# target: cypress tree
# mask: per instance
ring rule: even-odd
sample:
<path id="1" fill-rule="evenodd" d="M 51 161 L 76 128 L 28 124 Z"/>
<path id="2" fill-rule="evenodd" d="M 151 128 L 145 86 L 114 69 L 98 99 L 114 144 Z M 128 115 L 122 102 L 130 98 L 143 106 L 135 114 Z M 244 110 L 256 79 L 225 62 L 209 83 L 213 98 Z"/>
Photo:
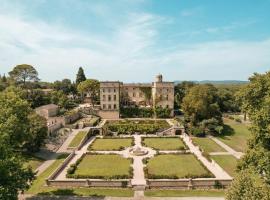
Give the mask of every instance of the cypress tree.
<path id="1" fill-rule="evenodd" d="M 82 82 L 86 80 L 86 75 L 85 77 L 84 71 L 82 67 L 79 67 L 78 73 L 77 73 L 76 78 L 76 82 L 77 86 L 80 82 Z"/>

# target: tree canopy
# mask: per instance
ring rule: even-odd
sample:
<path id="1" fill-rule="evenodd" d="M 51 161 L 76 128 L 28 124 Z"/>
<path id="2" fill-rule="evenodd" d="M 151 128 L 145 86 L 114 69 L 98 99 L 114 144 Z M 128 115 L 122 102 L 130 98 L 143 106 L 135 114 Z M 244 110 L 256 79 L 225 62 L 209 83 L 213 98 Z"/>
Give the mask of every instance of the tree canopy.
<path id="1" fill-rule="evenodd" d="M 37 71 L 33 66 L 26 64 L 20 64 L 13 68 L 13 70 L 9 72 L 10 77 L 15 80 L 15 81 L 19 83 L 22 82 L 24 86 L 26 83 L 26 81 L 37 81 L 39 80 L 38 76 L 38 72 Z"/>
<path id="2" fill-rule="evenodd" d="M 249 79 L 250 83 L 243 88 L 239 93 L 239 98 L 242 103 L 242 110 L 247 113 L 252 123 L 251 132 L 252 132 L 252 136 L 248 144 L 248 149 L 244 156 L 241 159 L 238 166 L 238 171 L 240 171 L 240 177 L 245 171 L 250 170 L 255 173 L 258 178 L 263 180 L 267 184 L 267 188 L 262 189 L 262 187 L 258 188 L 258 187 L 255 183 L 245 190 L 249 190 L 253 193 L 247 193 L 246 197 L 250 196 L 251 197 L 246 199 L 269 199 L 270 195 L 270 189 L 269 191 L 270 183 L 270 125 L 270 71 L 264 74 L 255 74 Z M 243 191 L 243 187 L 232 187 L 238 184 L 238 178 L 233 183 L 228 193 L 228 198 L 226 199 L 235 200 L 234 195 L 239 195 L 239 200 L 241 196 Z M 246 172 L 246 179 L 252 179 L 251 174 Z"/>
<path id="3" fill-rule="evenodd" d="M 99 95 L 99 91 L 100 85 L 98 80 L 92 79 L 88 79 L 82 82 L 77 86 L 77 90 L 82 94 L 88 94 L 92 105 L 93 105 L 97 102 Z"/>
<path id="4" fill-rule="evenodd" d="M 209 84 L 204 84 L 206 85 L 198 85 L 194 86 L 188 90 L 188 92 L 183 99 L 182 108 L 184 112 L 186 120 L 187 119 L 188 120 L 194 125 L 201 121 L 206 119 L 215 118 L 219 120 L 221 119 L 221 114 L 220 109 L 218 103 L 217 89 L 213 86 Z"/>
<path id="5" fill-rule="evenodd" d="M 76 83 L 77 85 L 82 82 L 86 80 L 86 75 L 85 77 L 84 71 L 82 67 L 79 67 L 78 74 L 77 72 L 76 79 Z"/>

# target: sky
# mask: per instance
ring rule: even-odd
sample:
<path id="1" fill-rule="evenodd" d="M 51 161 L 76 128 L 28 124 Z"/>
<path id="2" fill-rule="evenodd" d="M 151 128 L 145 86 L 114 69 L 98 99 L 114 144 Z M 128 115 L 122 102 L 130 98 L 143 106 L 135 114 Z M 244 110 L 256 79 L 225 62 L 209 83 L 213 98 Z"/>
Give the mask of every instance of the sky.
<path id="1" fill-rule="evenodd" d="M 263 73 L 270 69 L 270 0 L 156 0 L 23 0 L 0 0 L 0 74 L 8 73 L 14 67 L 19 64 L 30 64 L 36 68 L 42 81 L 53 81 L 67 78 L 74 80 L 79 67 L 83 66 L 87 78 L 93 78 L 103 81 L 108 80 L 130 82 L 151 82 L 156 74 L 163 74 L 164 79 L 169 81 L 180 80 L 247 80 L 254 72 Z"/>

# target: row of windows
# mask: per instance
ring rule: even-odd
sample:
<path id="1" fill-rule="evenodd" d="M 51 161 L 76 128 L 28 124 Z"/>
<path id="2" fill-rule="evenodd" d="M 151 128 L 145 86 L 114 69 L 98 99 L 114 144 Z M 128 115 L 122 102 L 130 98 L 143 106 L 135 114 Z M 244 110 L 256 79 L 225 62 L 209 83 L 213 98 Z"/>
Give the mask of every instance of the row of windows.
<path id="1" fill-rule="evenodd" d="M 117 109 L 117 105 L 115 104 L 103 104 L 102 107 L 104 109 L 109 109 L 109 110 L 113 109 Z"/>
<path id="2" fill-rule="evenodd" d="M 113 95 L 108 95 L 106 99 L 106 95 L 103 95 L 102 100 L 104 101 L 108 100 L 106 101 L 112 101 L 112 98 L 114 102 L 115 101 L 117 100 L 117 96 L 115 95 L 111 96 Z"/>
<path id="3" fill-rule="evenodd" d="M 111 89 L 113 88 L 106 88 L 108 89 L 103 88 L 102 91 L 104 94 L 107 90 L 108 93 L 113 92 L 115 93 L 117 91 L 116 88 Z"/>

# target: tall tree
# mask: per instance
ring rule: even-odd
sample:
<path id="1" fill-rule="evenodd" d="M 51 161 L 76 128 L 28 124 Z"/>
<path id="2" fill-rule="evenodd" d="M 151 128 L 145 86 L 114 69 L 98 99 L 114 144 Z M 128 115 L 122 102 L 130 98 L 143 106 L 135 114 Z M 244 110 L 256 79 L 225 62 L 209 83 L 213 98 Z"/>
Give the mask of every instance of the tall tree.
<path id="1" fill-rule="evenodd" d="M 27 137 L 27 141 L 25 142 L 24 146 L 28 151 L 29 152 L 37 152 L 44 143 L 45 140 L 47 136 L 48 131 L 46 119 L 40 116 L 35 113 L 31 113 L 28 117 L 30 122 L 30 125 Z"/>
<path id="2" fill-rule="evenodd" d="M 270 121 L 270 72 L 263 74 L 255 74 L 249 79 L 250 83 L 242 89 L 240 93 L 239 93 L 242 104 L 242 108 L 248 115 L 252 123 L 251 131 L 252 133 L 251 139 L 249 140 L 248 147 L 247 151 L 240 161 L 238 167 L 238 171 L 242 172 L 243 171 L 251 169 L 254 173 L 266 182 L 269 189 L 270 185 L 270 125 L 269 127 Z M 241 194 L 242 188 L 232 188 L 232 186 L 227 194 Z M 228 195 L 228 199 L 233 199 Z M 268 192 L 268 200 L 270 195 Z M 264 199 L 262 198 L 256 198 L 259 199 Z M 249 174 L 246 175 L 249 176 Z"/>
<path id="3" fill-rule="evenodd" d="M 78 90 L 83 96 L 84 94 L 89 96 L 92 105 L 93 105 L 97 102 L 99 95 L 99 91 L 100 85 L 98 80 L 92 79 L 88 79 L 80 83 L 77 87 Z"/>
<path id="4" fill-rule="evenodd" d="M 189 89 L 188 93 L 187 94 L 183 99 L 182 108 L 184 112 L 185 116 L 185 118 L 189 120 L 193 125 L 195 125 L 199 122 L 206 119 L 215 118 L 219 120 L 221 120 L 221 114 L 218 103 L 217 89 L 212 85 L 208 84 L 204 84 L 206 85 L 197 85 Z"/>
<path id="5" fill-rule="evenodd" d="M 177 108 L 181 108 L 181 106 L 183 99 L 187 93 L 189 89 L 196 85 L 196 83 L 188 81 L 184 81 L 176 85 L 174 89 L 175 99 L 175 107 Z"/>
<path id="6" fill-rule="evenodd" d="M 26 81 L 37 81 L 39 80 L 38 76 L 38 72 L 37 71 L 33 66 L 26 64 L 20 64 L 22 65 L 17 65 L 17 66 L 13 68 L 13 70 L 9 72 L 10 77 L 16 81 L 17 82 L 22 82 L 25 87 Z"/>
<path id="7" fill-rule="evenodd" d="M 76 83 L 77 85 L 82 82 L 86 80 L 86 75 L 85 77 L 84 71 L 82 67 L 79 67 L 78 74 L 77 72 L 76 79 Z"/>

